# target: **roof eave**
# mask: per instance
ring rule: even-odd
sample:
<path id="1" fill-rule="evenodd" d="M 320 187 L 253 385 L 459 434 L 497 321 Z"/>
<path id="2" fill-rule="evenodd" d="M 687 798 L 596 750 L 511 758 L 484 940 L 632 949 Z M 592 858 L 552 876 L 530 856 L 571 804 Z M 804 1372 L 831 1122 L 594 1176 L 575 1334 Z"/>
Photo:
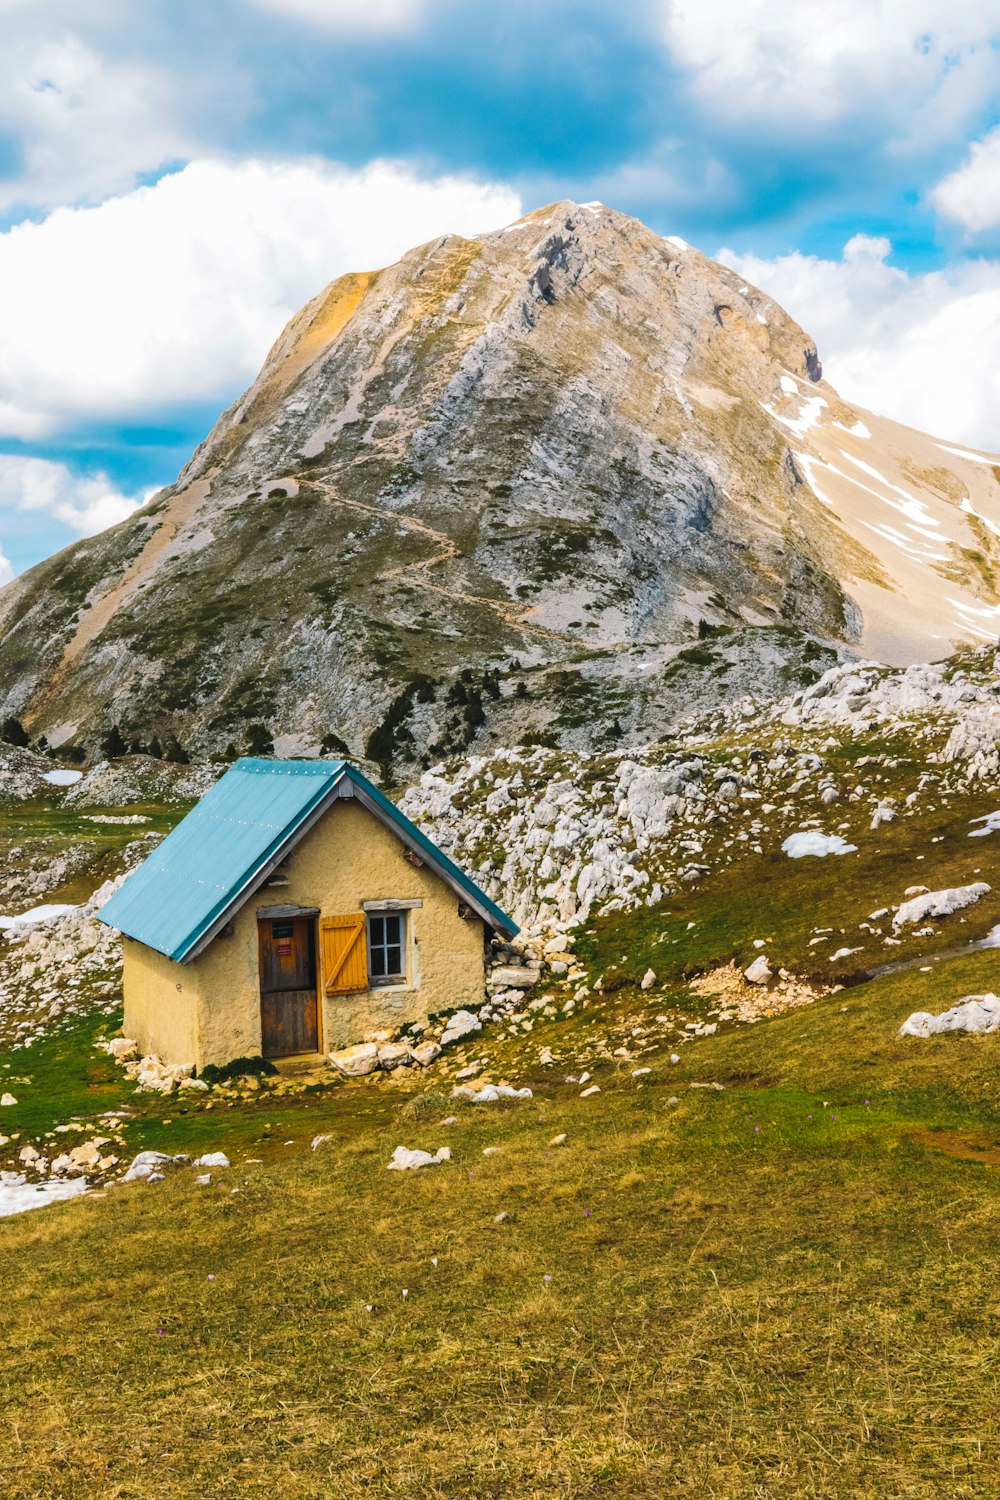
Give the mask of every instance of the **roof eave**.
<path id="1" fill-rule="evenodd" d="M 260 864 L 251 871 L 223 907 L 184 945 L 169 952 L 130 933 L 126 935 L 182 965 L 190 963 L 204 952 L 238 911 L 249 901 L 290 852 L 339 798 L 353 797 L 388 828 L 477 914 L 487 927 L 508 938 L 516 936 L 520 927 L 498 907 L 423 834 L 350 763 L 342 763 L 336 774 L 325 781 L 323 791 Z"/>
<path id="2" fill-rule="evenodd" d="M 434 871 L 454 892 L 476 912 L 488 927 L 509 938 L 516 936 L 520 929 L 518 925 L 484 895 L 468 877 L 462 878 L 456 873 L 447 857 L 425 836 L 416 838 L 411 835 L 409 821 L 397 809 L 390 813 L 371 792 L 375 791 L 355 768 L 349 765 L 345 769 L 345 776 L 352 788 L 351 794 L 386 826 L 392 829 L 406 846 Z M 344 796 L 345 791 L 342 785 L 339 795 Z"/>

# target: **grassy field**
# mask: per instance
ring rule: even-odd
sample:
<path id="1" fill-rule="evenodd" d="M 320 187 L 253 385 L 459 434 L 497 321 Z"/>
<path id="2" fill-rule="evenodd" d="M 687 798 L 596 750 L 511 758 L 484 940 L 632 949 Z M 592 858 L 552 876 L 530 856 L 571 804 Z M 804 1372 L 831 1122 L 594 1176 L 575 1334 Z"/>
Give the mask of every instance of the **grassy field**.
<path id="1" fill-rule="evenodd" d="M 226 1150 L 234 1166 L 198 1188 L 194 1168 L 0 1222 L 0 1500 L 326 1500 L 330 1497 L 709 1497 L 713 1500 L 932 1500 L 995 1496 L 1000 1488 L 1000 1309 L 996 1229 L 1000 1198 L 1000 1036 L 899 1039 L 898 1025 L 913 1009 L 943 1010 L 964 994 L 999 989 L 997 950 L 858 984 L 864 973 L 898 955 L 929 960 L 1000 923 L 993 839 L 968 839 L 969 821 L 996 806 L 986 786 L 867 833 L 868 809 L 839 805 L 828 826 L 850 817 L 856 855 L 793 862 L 770 846 L 671 898 L 668 907 L 597 919 L 578 935 L 577 955 L 610 991 L 555 1022 L 534 1016 L 531 1032 L 485 1032 L 427 1074 L 245 1099 L 139 1096 L 92 1043 L 117 1017 L 83 1018 L 0 1062 L 0 1083 L 19 1098 L 2 1125 L 37 1143 L 70 1119 L 87 1126 L 125 1106 L 120 1152 Z M 773 964 L 848 987 L 800 1010 L 679 1045 L 677 1026 L 712 1015 L 713 1000 L 683 988 L 685 974 L 755 957 L 760 938 Z M 10 813 L 0 842 L 29 860 L 84 845 L 58 898 L 76 900 L 116 866 L 135 829 L 37 808 Z M 899 950 L 859 925 L 917 882 L 937 888 L 982 878 L 997 889 Z M 479 1076 L 533 1087 L 531 1101 L 479 1108 L 450 1098 L 454 1071 L 474 1058 L 489 1059 Z M 395 1146 L 452 1147 L 453 1161 L 415 1174 L 385 1171 Z M 601 1091 L 581 1099 L 583 1068 Z M 176 816 L 148 809 L 152 830 Z M 826 945 L 812 942 L 817 925 L 834 929 Z M 650 966 L 658 986 L 638 988 Z"/>
<path id="2" fill-rule="evenodd" d="M 641 1057 L 650 1074 L 596 1051 L 591 1072 L 602 1091 L 584 1100 L 563 1069 L 518 1063 L 510 1081 L 533 1085 L 533 1100 L 500 1108 L 460 1104 L 430 1075 L 419 1094 L 364 1082 L 287 1100 L 260 1100 L 161 1127 L 159 1145 L 187 1136 L 230 1146 L 234 1169 L 199 1189 L 190 1170 L 0 1223 L 4 1348 L 0 1361 L 0 1462 L 4 1500 L 227 1500 L 231 1497 L 478 1496 L 993 1497 L 1000 1458 L 1000 1319 L 995 1232 L 1000 1199 L 1000 1038 L 898 1039 L 895 1031 L 912 1008 L 941 1009 L 941 975 L 915 972 L 847 990 L 795 1013 L 696 1042 L 674 1066 L 663 1051 Z M 418 1173 L 387 1173 L 385 1163 L 398 1144 L 453 1147 L 453 1161 Z M 983 952 L 949 967 L 948 993 L 990 988 L 1000 958 Z M 558 1058 L 590 1015 L 547 1032 Z M 152 1105 L 139 1128 L 146 1142 L 157 1137 Z"/>
<path id="3" fill-rule="evenodd" d="M 103 881 L 121 873 L 123 848 L 150 833 L 167 833 L 187 811 L 189 804 L 170 805 L 138 803 L 124 809 L 128 815 L 139 815 L 145 820 L 138 825 L 99 821 L 103 818 L 119 818 L 123 810 L 119 807 L 77 807 L 51 801 L 39 800 L 0 806 L 0 858 L 5 882 L 15 880 L 19 875 L 70 854 L 69 867 L 62 882 L 46 890 L 45 900 L 74 903 L 86 900 Z M 16 902 L 11 911 L 20 909 Z"/>
<path id="4" fill-rule="evenodd" d="M 759 856 L 748 855 L 670 899 L 668 912 L 658 908 L 613 914 L 593 920 L 574 950 L 592 966 L 614 965 L 636 983 L 649 966 L 661 977 L 677 978 L 734 959 L 745 965 L 758 955 L 753 939 L 765 939 L 770 962 L 827 982 L 853 983 L 872 969 L 903 956 L 929 955 L 984 935 L 1000 920 L 1000 891 L 994 838 L 969 838 L 972 822 L 997 806 L 993 787 L 951 795 L 948 801 L 868 832 L 865 817 L 857 814 L 847 836 L 858 844 L 848 856 L 791 860 L 776 846 Z M 884 945 L 882 937 L 861 926 L 874 911 L 902 901 L 906 888 L 923 884 L 934 890 L 983 881 L 994 889 L 975 905 L 943 921 L 930 922 L 936 933 L 918 938 L 909 929 L 903 950 Z M 890 918 L 875 923 L 885 936 L 894 934 Z M 855 951 L 831 964 L 830 957 L 843 947 Z M 828 930 L 826 941 L 811 942 L 817 927 Z"/>

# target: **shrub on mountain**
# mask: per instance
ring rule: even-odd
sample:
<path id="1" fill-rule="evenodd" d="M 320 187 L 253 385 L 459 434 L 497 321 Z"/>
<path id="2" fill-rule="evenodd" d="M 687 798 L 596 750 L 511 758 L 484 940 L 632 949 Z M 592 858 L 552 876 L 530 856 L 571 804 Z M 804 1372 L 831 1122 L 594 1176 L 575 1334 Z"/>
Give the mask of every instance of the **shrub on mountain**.
<path id="1" fill-rule="evenodd" d="M 29 737 L 20 720 L 13 716 L 6 717 L 0 727 L 0 737 L 5 743 L 19 747 L 26 747 L 29 743 Z"/>
<path id="2" fill-rule="evenodd" d="M 345 758 L 350 756 L 350 748 L 341 737 L 332 732 L 328 732 L 323 738 L 320 745 L 321 754 L 336 754 Z"/>
<path id="3" fill-rule="evenodd" d="M 274 746 L 272 737 L 264 725 L 260 723 L 249 725 L 247 745 L 247 753 L 252 756 L 272 756 L 274 752 Z"/>
<path id="4" fill-rule="evenodd" d="M 105 758 L 112 760 L 122 758 L 127 752 L 127 746 L 116 723 L 104 737 L 101 742 L 101 751 Z"/>

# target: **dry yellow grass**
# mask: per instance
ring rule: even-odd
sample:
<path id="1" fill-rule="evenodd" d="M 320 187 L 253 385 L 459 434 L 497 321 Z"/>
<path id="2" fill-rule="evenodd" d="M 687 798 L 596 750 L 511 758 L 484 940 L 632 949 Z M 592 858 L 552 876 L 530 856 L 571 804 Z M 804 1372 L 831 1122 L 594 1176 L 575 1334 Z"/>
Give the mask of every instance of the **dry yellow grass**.
<path id="1" fill-rule="evenodd" d="M 0 1225 L 5 1341 L 0 1367 L 0 1444 L 4 1500 L 164 1500 L 381 1496 L 884 1497 L 993 1496 L 999 1449 L 995 1236 L 1000 1176 L 913 1137 L 936 1126 L 1000 1138 L 996 1108 L 985 1105 L 1000 1053 L 997 1038 L 893 1041 L 898 1007 L 935 977 L 906 974 L 856 992 L 845 1016 L 841 998 L 703 1043 L 677 1068 L 658 1058 L 642 1083 L 603 1067 L 601 1094 L 586 1101 L 549 1074 L 530 1102 L 496 1110 L 463 1107 L 456 1127 L 403 1105 L 392 1089 L 359 1085 L 283 1106 L 291 1149 L 253 1166 L 242 1114 L 232 1116 L 237 1166 L 209 1189 L 196 1189 L 191 1170 Z M 384 1164 L 399 1141 L 433 1147 L 448 1140 L 454 1161 L 419 1174 L 388 1174 Z M 709 1074 L 729 1082 L 721 1093 L 684 1086 Z M 308 1134 L 326 1127 L 338 1137 L 311 1153 Z M 981 982 L 979 954 L 964 978 Z"/>

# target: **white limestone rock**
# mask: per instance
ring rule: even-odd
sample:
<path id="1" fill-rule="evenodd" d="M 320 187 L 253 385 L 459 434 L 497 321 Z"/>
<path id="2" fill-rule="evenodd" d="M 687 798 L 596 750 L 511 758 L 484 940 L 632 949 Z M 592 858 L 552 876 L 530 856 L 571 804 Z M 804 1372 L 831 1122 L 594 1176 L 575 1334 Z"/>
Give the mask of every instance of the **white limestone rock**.
<path id="1" fill-rule="evenodd" d="M 350 1077 L 367 1076 L 379 1068 L 379 1048 L 377 1044 L 369 1042 L 355 1045 L 329 1054 L 329 1061 L 340 1072 Z"/>
<path id="2" fill-rule="evenodd" d="M 766 956 L 761 953 L 744 971 L 744 977 L 749 983 L 757 985 L 765 984 L 772 978 L 772 972 Z"/>
<path id="3" fill-rule="evenodd" d="M 378 1063 L 381 1068 L 389 1070 L 399 1066 L 409 1066 L 411 1061 L 411 1055 L 409 1047 L 404 1043 L 385 1043 L 378 1046 Z"/>
<path id="4" fill-rule="evenodd" d="M 387 1170 L 414 1170 L 451 1160 L 451 1150 L 446 1146 L 441 1147 L 433 1154 L 425 1150 L 407 1148 L 401 1145 L 395 1148 L 391 1159 L 387 1166 Z"/>
<path id="5" fill-rule="evenodd" d="M 118 1037 L 98 1044 L 117 1062 L 123 1063 L 139 1057 L 139 1047 L 135 1040 L 122 1037 Z"/>
<path id="6" fill-rule="evenodd" d="M 440 1043 L 430 1039 L 409 1047 L 409 1055 L 416 1064 L 422 1067 L 430 1066 L 441 1054 L 442 1049 Z"/>
<path id="7" fill-rule="evenodd" d="M 140 1153 L 134 1158 L 124 1176 L 123 1181 L 127 1182 L 137 1180 L 149 1179 L 151 1175 L 156 1174 L 158 1179 L 162 1180 L 162 1168 L 174 1166 L 174 1158 L 168 1154 L 152 1150 L 147 1150 Z"/>
<path id="8" fill-rule="evenodd" d="M 1000 999 L 993 993 L 965 997 L 955 1006 L 937 1016 L 926 1012 L 917 1012 L 910 1015 L 900 1029 L 899 1035 L 926 1038 L 932 1035 L 953 1031 L 987 1034 L 1000 1030 Z"/>
<path id="9" fill-rule="evenodd" d="M 905 925 L 921 923 L 927 918 L 948 916 L 973 904 L 991 892 L 991 886 L 984 882 L 976 882 L 966 886 L 926 892 L 902 903 L 893 917 L 893 927 L 897 929 Z"/>
<path id="10" fill-rule="evenodd" d="M 448 1018 L 445 1028 L 441 1036 L 440 1041 L 442 1048 L 446 1047 L 474 1033 L 482 1030 L 482 1024 L 477 1015 L 465 1009 L 456 1012 Z"/>
<path id="11" fill-rule="evenodd" d="M 498 1102 L 505 1099 L 516 1100 L 530 1099 L 533 1091 L 529 1088 L 516 1089 L 507 1085 L 485 1084 L 478 1090 L 463 1086 L 455 1087 L 452 1092 L 453 1097 L 462 1098 L 472 1103 L 489 1103 Z"/>
<path id="12" fill-rule="evenodd" d="M 488 987 L 492 990 L 514 989 L 525 990 L 532 988 L 538 983 L 541 971 L 539 966 L 519 965 L 501 965 L 491 970 L 488 979 Z"/>

